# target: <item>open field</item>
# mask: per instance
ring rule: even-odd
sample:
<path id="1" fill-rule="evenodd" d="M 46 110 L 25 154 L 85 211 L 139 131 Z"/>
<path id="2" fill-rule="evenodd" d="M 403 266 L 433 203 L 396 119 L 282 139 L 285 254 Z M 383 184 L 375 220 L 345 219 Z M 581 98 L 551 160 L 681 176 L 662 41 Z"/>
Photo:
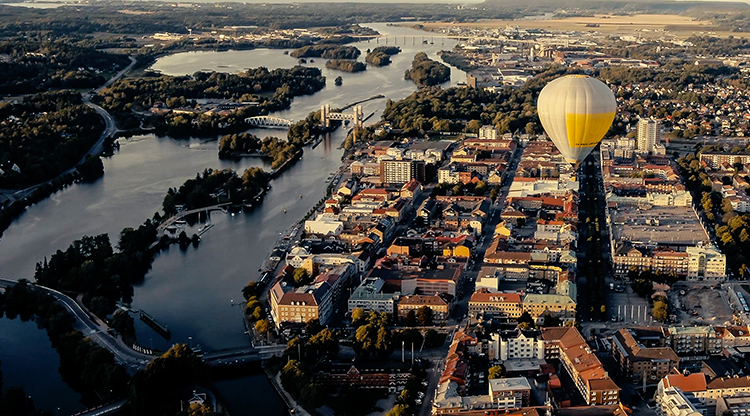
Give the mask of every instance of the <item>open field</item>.
<path id="1" fill-rule="evenodd" d="M 642 37 L 660 37 L 667 33 L 674 36 L 685 37 L 697 35 L 709 35 L 723 37 L 731 35 L 737 37 L 750 37 L 750 33 L 736 33 L 719 31 L 711 22 L 698 20 L 690 17 L 675 15 L 647 14 L 625 16 L 615 15 L 596 15 L 592 17 L 573 17 L 558 19 L 527 19 L 505 20 L 490 20 L 462 23 L 445 23 L 439 22 L 421 23 L 428 31 L 446 27 L 454 27 L 486 29 L 504 28 L 509 25 L 524 28 L 535 28 L 568 31 L 573 30 L 595 32 L 603 34 L 633 35 L 638 34 Z"/>

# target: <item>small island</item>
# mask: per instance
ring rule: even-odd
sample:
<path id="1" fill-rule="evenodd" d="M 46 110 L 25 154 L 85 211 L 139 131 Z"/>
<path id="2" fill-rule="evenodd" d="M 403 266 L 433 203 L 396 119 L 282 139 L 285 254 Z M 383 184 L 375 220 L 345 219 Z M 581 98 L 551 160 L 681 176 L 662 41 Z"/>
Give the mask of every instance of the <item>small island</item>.
<path id="1" fill-rule="evenodd" d="M 219 158 L 223 159 L 235 157 L 250 156 L 258 156 L 268 158 L 272 160 L 272 168 L 276 169 L 292 158 L 296 154 L 299 149 L 293 144 L 282 140 L 276 137 L 268 137 L 261 139 L 254 135 L 249 133 L 242 133 L 238 134 L 232 134 L 223 136 L 220 140 L 219 145 Z"/>
<path id="2" fill-rule="evenodd" d="M 391 63 L 390 56 L 395 55 L 401 52 L 400 47 L 396 46 L 380 46 L 382 47 L 377 47 L 367 53 L 366 58 L 365 57 L 366 62 L 377 67 L 387 66 Z"/>
<path id="3" fill-rule="evenodd" d="M 326 68 L 338 70 L 351 73 L 365 71 L 366 69 L 366 64 L 358 61 L 341 59 L 334 59 L 326 62 Z"/>
<path id="4" fill-rule="evenodd" d="M 437 85 L 450 80 L 450 68 L 442 63 L 431 59 L 422 51 L 416 54 L 412 64 L 412 68 L 405 72 L 405 79 L 414 81 L 420 87 Z"/>
<path id="5" fill-rule="evenodd" d="M 321 57 L 325 59 L 356 59 L 361 55 L 361 51 L 357 48 L 352 46 L 345 46 L 326 44 L 322 44 L 318 45 L 308 45 L 290 52 L 290 56 L 297 58 L 314 58 Z"/>

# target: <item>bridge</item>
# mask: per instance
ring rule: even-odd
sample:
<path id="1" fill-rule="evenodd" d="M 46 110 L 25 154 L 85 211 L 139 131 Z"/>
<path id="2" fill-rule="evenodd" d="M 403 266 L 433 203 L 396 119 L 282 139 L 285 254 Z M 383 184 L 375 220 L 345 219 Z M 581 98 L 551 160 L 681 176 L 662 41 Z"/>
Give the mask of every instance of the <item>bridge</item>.
<path id="1" fill-rule="evenodd" d="M 222 210 L 227 207 L 231 205 L 231 202 L 228 202 L 207 207 L 199 208 L 181 212 L 171 217 L 163 222 L 157 226 L 157 235 L 162 235 L 166 228 L 170 226 L 177 221 L 180 220 L 189 215 L 202 212 L 206 212 Z"/>
<path id="2" fill-rule="evenodd" d="M 332 112 L 330 108 L 330 104 L 326 104 L 321 107 L 321 122 L 322 126 L 328 128 L 332 120 L 344 121 L 345 120 L 353 121 L 355 127 L 360 128 L 363 126 L 364 120 L 363 113 L 361 104 L 353 107 L 352 112 L 348 113 L 338 112 Z"/>
<path id="3" fill-rule="evenodd" d="M 285 344 L 272 344 L 262 346 L 223 350 L 220 350 L 206 354 L 202 357 L 204 362 L 210 367 L 226 367 L 242 365 L 251 362 L 267 359 L 273 356 L 281 356 L 287 348 Z"/>
<path id="4" fill-rule="evenodd" d="M 245 122 L 250 125 L 258 127 L 281 128 L 287 128 L 291 127 L 295 123 L 291 120 L 273 116 L 256 116 L 254 117 L 245 118 Z"/>

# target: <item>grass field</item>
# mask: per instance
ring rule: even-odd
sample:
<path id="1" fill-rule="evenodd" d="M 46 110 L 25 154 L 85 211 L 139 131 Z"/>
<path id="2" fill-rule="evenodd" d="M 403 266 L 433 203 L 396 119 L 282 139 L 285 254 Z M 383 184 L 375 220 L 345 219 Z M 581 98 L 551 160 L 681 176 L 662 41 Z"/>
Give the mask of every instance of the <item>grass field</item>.
<path id="1" fill-rule="evenodd" d="M 641 37 L 662 37 L 666 33 L 681 37 L 700 35 L 750 37 L 750 34 L 736 33 L 718 31 L 711 22 L 698 20 L 689 17 L 676 15 L 644 14 L 626 16 L 612 15 L 596 15 L 592 17 L 573 17 L 557 19 L 544 19 L 488 20 L 464 23 L 443 23 L 439 22 L 421 23 L 427 30 L 431 30 L 448 27 L 456 27 L 486 29 L 503 28 L 509 25 L 524 28 L 536 28 L 554 30 L 571 30 L 597 32 L 604 34 L 633 35 L 637 34 Z"/>

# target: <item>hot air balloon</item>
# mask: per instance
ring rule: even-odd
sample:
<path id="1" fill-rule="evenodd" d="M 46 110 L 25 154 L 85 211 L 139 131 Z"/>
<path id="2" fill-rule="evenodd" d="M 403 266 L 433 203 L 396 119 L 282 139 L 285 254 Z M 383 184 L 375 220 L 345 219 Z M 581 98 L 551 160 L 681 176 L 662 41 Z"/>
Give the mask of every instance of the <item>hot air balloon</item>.
<path id="1" fill-rule="evenodd" d="M 591 151 L 601 140 L 608 130 L 614 119 L 616 108 L 616 100 L 611 90 L 605 84 L 598 80 L 584 75 L 569 75 L 552 80 L 542 89 L 537 102 L 538 114 L 543 128 L 565 158 L 575 167 L 588 156 Z"/>

